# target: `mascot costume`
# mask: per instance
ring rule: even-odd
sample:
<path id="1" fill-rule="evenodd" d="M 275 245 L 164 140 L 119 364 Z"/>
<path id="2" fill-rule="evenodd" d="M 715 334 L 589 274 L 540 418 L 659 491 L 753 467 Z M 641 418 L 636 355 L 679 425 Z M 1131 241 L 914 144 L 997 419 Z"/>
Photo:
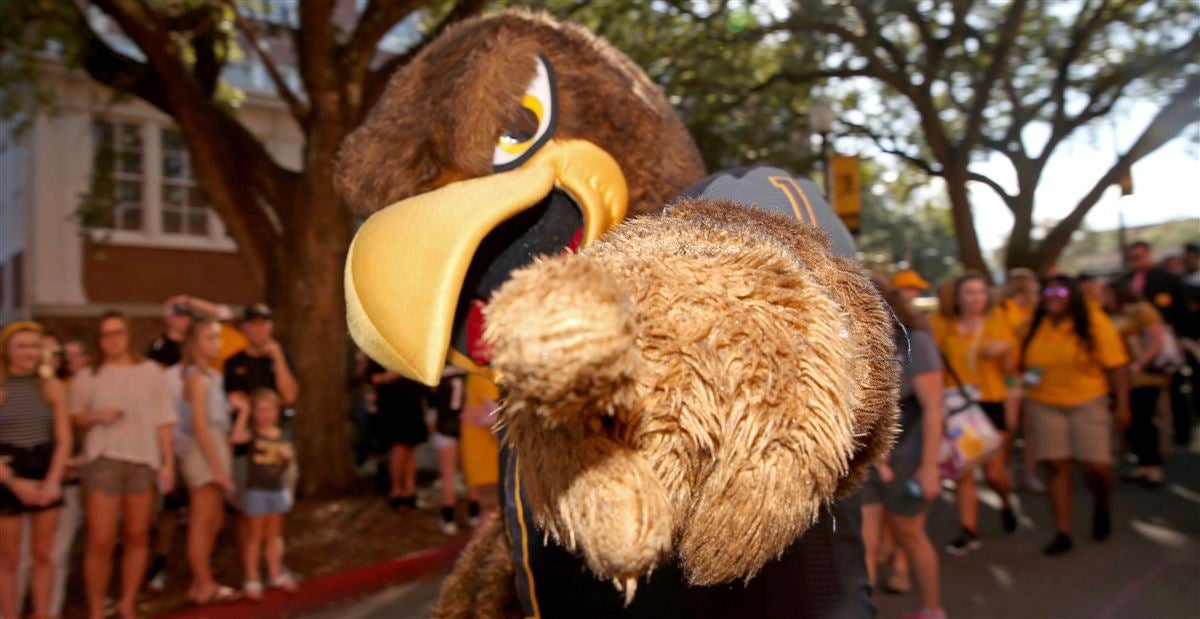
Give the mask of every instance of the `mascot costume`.
<path id="1" fill-rule="evenodd" d="M 853 256 L 852 242 L 812 183 L 766 167 L 707 177 L 696 147 L 659 90 L 629 58 L 581 27 L 514 9 L 458 24 L 431 43 L 394 77 L 367 122 L 342 145 L 337 180 L 339 192 L 360 212 L 371 213 L 348 250 L 345 281 L 350 332 L 366 354 L 405 376 L 434 385 L 446 360 L 492 376 L 504 395 L 496 424 L 502 437 L 502 516 L 480 530 L 445 582 L 436 617 L 869 616 L 856 502 L 845 502 L 893 439 L 897 391 L 891 315 Z"/>

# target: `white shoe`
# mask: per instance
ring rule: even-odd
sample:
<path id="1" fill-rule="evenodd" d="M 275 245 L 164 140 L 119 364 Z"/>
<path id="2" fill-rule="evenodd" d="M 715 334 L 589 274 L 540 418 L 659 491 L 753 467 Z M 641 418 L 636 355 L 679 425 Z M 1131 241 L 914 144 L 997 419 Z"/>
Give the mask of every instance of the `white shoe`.
<path id="1" fill-rule="evenodd" d="M 458 528 L 454 522 L 449 522 L 443 521 L 440 525 L 440 529 L 443 534 L 450 536 L 456 535 L 458 532 Z"/>
<path id="2" fill-rule="evenodd" d="M 1038 476 L 1033 474 L 1027 474 L 1025 477 L 1025 486 L 1032 492 L 1038 494 L 1044 494 L 1046 491 L 1046 486 Z"/>

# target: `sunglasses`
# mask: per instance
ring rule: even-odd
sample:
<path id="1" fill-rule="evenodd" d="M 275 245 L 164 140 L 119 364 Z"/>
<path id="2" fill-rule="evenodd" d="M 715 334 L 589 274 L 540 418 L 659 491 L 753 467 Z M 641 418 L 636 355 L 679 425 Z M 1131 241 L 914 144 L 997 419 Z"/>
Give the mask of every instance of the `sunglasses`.
<path id="1" fill-rule="evenodd" d="M 1057 286 L 1055 287 L 1048 287 L 1042 291 L 1042 296 L 1049 298 L 1067 298 L 1070 296 L 1070 292 L 1069 288 Z"/>

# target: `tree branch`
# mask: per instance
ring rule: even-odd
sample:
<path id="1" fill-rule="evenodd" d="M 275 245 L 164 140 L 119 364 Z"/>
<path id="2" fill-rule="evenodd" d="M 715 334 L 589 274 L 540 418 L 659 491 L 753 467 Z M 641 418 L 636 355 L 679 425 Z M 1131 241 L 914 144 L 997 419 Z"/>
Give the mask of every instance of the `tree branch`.
<path id="1" fill-rule="evenodd" d="M 1013 0 L 999 33 L 999 38 L 992 52 L 991 62 L 981 80 L 974 88 L 975 97 L 967 118 L 966 127 L 961 142 L 964 154 L 971 151 L 979 135 L 983 122 L 983 115 L 991 99 L 991 93 L 995 84 L 1004 71 L 1022 23 L 1027 0 Z"/>
<path id="2" fill-rule="evenodd" d="M 289 111 L 303 130 L 308 125 L 310 118 L 310 110 L 295 94 L 287 83 L 270 54 L 263 48 L 257 34 L 255 25 L 242 15 L 238 8 L 237 3 L 233 0 L 223 0 L 232 12 L 238 28 L 263 64 L 278 94 L 288 107 Z"/>
<path id="3" fill-rule="evenodd" d="M 363 103 L 359 115 L 360 119 L 368 113 L 382 94 L 393 73 L 413 59 L 425 46 L 440 35 L 451 25 L 475 15 L 485 7 L 489 0 L 459 0 L 454 7 L 422 40 L 411 49 L 402 54 L 394 56 L 367 74 L 364 83 Z"/>
<path id="4" fill-rule="evenodd" d="M 350 40 L 342 47 L 341 54 L 343 68 L 353 74 L 363 73 L 374 57 L 379 43 L 396 25 L 405 19 L 424 3 L 417 0 L 371 0 L 360 16 Z"/>
<path id="5" fill-rule="evenodd" d="M 299 3 L 299 31 L 296 37 L 297 44 L 297 59 L 302 80 L 309 95 L 311 121 L 316 122 L 338 122 L 338 98 L 330 95 L 338 91 L 332 13 L 334 7 L 333 0 L 306 0 Z"/>
<path id="6" fill-rule="evenodd" d="M 807 13 L 795 11 L 783 25 L 793 31 L 808 31 L 819 32 L 831 35 L 852 48 L 868 62 L 863 74 L 874 77 L 890 85 L 902 94 L 916 102 L 912 86 L 906 75 L 889 69 L 887 65 L 876 53 L 876 47 L 872 42 L 840 25 L 834 23 L 810 19 Z"/>
<path id="7" fill-rule="evenodd" d="M 1040 244 L 1035 259 L 1038 265 L 1050 264 L 1055 260 L 1069 241 L 1072 233 L 1077 229 L 1088 212 L 1099 200 L 1107 189 L 1129 173 L 1133 164 L 1156 150 L 1179 135 L 1187 127 L 1195 123 L 1200 112 L 1200 75 L 1192 74 L 1143 131 L 1132 147 L 1117 160 L 1067 216 L 1059 222 Z"/>
<path id="8" fill-rule="evenodd" d="M 998 182 L 987 176 L 976 172 L 968 171 L 967 177 L 969 181 L 979 182 L 989 187 L 1003 200 L 1010 210 L 1014 210 L 1014 203 L 1015 197 L 1008 193 Z"/>
<path id="9" fill-rule="evenodd" d="M 857 13 L 862 23 L 867 36 L 867 40 L 882 48 L 891 60 L 898 75 L 905 75 L 908 71 L 908 60 L 895 43 L 883 35 L 879 27 L 880 20 L 879 15 L 870 9 L 870 4 L 860 2 L 851 4 L 852 9 Z"/>
<path id="10" fill-rule="evenodd" d="M 1057 109 L 1051 124 L 1051 134 L 1038 158 L 1044 164 L 1057 145 L 1081 126 L 1106 115 L 1115 107 L 1131 84 L 1151 72 L 1168 67 L 1182 66 L 1200 60 L 1200 32 L 1194 32 L 1192 37 L 1180 46 L 1147 56 L 1143 56 L 1120 66 L 1103 76 L 1090 80 L 1092 84 L 1087 93 L 1088 101 L 1078 114 L 1070 116 Z"/>
<path id="11" fill-rule="evenodd" d="M 868 137 L 882 152 L 899 157 L 910 165 L 932 176 L 942 176 L 941 167 L 927 160 L 900 149 L 894 139 L 889 139 L 892 145 L 884 144 L 885 138 L 863 125 L 840 119 L 840 123 L 851 129 L 853 133 Z"/>
<path id="12" fill-rule="evenodd" d="M 101 37 L 94 32 L 82 11 L 74 2 L 64 0 L 56 4 L 67 14 L 73 38 L 79 45 L 77 60 L 92 79 L 117 91 L 133 94 L 166 113 L 170 112 L 162 81 L 155 78 L 148 65 L 133 59 L 112 49 Z"/>

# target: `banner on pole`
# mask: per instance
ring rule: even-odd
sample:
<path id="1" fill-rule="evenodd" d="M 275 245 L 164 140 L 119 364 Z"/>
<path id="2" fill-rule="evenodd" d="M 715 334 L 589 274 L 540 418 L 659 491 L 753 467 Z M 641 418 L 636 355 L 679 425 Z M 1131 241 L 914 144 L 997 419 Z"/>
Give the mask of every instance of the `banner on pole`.
<path id="1" fill-rule="evenodd" d="M 858 156 L 833 156 L 829 162 L 830 170 L 829 179 L 831 187 L 830 198 L 834 210 L 850 232 L 856 233 L 860 230 L 861 224 L 860 218 L 862 206 L 859 161 Z"/>

